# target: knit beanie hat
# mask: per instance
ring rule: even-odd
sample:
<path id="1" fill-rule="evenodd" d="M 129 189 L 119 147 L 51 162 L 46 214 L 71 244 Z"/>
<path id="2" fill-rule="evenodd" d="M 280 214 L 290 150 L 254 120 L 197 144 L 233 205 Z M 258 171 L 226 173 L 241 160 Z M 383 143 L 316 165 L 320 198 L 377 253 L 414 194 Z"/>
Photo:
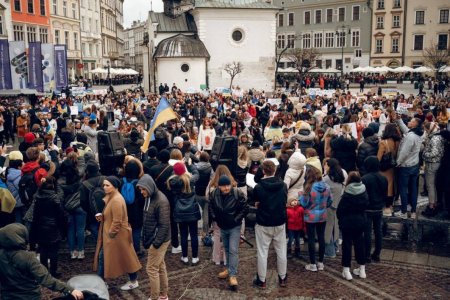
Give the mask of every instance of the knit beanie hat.
<path id="1" fill-rule="evenodd" d="M 170 157 L 170 152 L 167 150 L 165 149 L 160 152 L 159 153 L 157 156 L 158 160 L 163 163 L 167 163 L 169 161 Z"/>
<path id="2" fill-rule="evenodd" d="M 218 186 L 224 186 L 231 185 L 231 181 L 229 177 L 225 175 L 221 175 L 218 182 Z"/>
<path id="3" fill-rule="evenodd" d="M 15 160 L 19 160 L 23 161 L 23 154 L 19 151 L 13 151 L 9 153 L 9 159 L 10 161 Z"/>
<path id="4" fill-rule="evenodd" d="M 114 187 L 118 189 L 120 186 L 121 182 L 119 178 L 115 176 L 109 176 L 104 180 L 106 180 L 111 183 Z"/>
<path id="5" fill-rule="evenodd" d="M 86 173 L 88 176 L 92 176 L 98 173 L 99 171 L 99 166 L 97 162 L 95 161 L 89 160 L 86 166 Z"/>
<path id="6" fill-rule="evenodd" d="M 26 143 L 30 144 L 34 143 L 33 142 L 36 138 L 34 134 L 30 132 L 28 134 L 27 132 L 24 136 L 24 139 Z"/>
<path id="7" fill-rule="evenodd" d="M 370 137 L 374 135 L 374 131 L 369 127 L 365 128 L 364 128 L 362 132 L 363 137 L 366 138 Z"/>
<path id="8" fill-rule="evenodd" d="M 322 165 L 318 157 L 316 155 L 315 157 L 311 157 L 306 160 L 306 166 L 310 166 L 315 168 L 320 171 L 321 176 L 323 174 Z"/>
<path id="9" fill-rule="evenodd" d="M 177 162 L 173 167 L 174 174 L 178 176 L 180 176 L 184 174 L 185 172 L 186 174 L 186 168 L 184 164 L 185 163 L 179 162 Z"/>

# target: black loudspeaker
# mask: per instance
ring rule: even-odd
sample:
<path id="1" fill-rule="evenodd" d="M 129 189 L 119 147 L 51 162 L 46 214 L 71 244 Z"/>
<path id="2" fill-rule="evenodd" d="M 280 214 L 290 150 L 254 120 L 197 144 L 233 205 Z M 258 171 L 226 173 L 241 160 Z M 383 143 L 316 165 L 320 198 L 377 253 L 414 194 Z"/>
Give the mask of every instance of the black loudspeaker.
<path id="1" fill-rule="evenodd" d="M 224 137 L 217 137 L 215 138 L 213 147 L 211 151 L 210 160 L 212 166 L 215 170 L 218 165 L 222 164 L 227 166 L 231 173 L 234 177 L 236 176 L 237 166 L 238 144 L 238 138 L 231 136 Z"/>
<path id="2" fill-rule="evenodd" d="M 124 144 L 120 135 L 118 132 L 107 132 L 99 131 L 97 137 L 98 142 L 98 146 L 99 162 L 102 175 L 117 175 L 119 170 L 123 165 L 125 154 Z"/>

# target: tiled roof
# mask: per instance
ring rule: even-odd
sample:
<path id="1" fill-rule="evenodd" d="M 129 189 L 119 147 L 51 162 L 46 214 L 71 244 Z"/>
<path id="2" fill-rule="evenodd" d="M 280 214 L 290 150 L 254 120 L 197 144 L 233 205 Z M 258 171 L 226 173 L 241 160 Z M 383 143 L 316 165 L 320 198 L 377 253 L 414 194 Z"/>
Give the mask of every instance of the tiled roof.
<path id="1" fill-rule="evenodd" d="M 205 46 L 202 41 L 195 36 L 189 36 L 182 34 L 177 35 L 161 41 L 158 45 L 153 58 L 181 57 L 204 57 L 209 58 L 210 56 Z"/>

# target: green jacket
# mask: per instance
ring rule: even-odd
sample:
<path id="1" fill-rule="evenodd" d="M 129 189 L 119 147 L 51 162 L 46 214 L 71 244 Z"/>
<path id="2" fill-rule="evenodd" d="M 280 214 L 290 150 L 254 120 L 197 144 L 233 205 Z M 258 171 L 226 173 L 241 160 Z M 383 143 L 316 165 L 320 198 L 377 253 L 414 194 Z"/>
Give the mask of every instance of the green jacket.
<path id="1" fill-rule="evenodd" d="M 41 295 L 40 286 L 66 294 L 71 293 L 73 289 L 64 283 L 52 277 L 47 270 L 36 258 L 35 254 L 25 250 L 28 242 L 28 230 L 21 224 L 15 223 L 6 226 L 0 229 L 0 291 L 2 300 L 37 300 L 41 299 Z"/>

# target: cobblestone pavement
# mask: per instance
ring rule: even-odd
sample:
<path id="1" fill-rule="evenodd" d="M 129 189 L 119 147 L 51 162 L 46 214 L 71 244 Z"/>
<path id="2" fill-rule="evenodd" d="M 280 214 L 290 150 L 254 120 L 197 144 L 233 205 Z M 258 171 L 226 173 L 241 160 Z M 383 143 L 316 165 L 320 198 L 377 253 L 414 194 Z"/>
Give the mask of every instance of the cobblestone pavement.
<path id="1" fill-rule="evenodd" d="M 259 290 L 251 286 L 256 270 L 256 250 L 244 245 L 240 247 L 239 279 L 239 289 L 235 291 L 229 291 L 226 281 L 217 278 L 217 273 L 223 270 L 223 266 L 216 266 L 210 261 L 211 253 L 211 248 L 200 247 L 200 255 L 201 263 L 197 266 L 184 266 L 180 260 L 179 254 L 166 254 L 166 260 L 169 276 L 169 299 L 205 299 L 256 300 L 269 299 L 292 300 L 337 299 L 450 299 L 450 257 L 438 257 L 425 254 L 390 250 L 383 250 L 381 263 L 367 265 L 366 269 L 368 278 L 364 280 L 358 279 L 348 282 L 341 277 L 340 256 L 333 259 L 325 259 L 325 271 L 313 273 L 305 270 L 306 260 L 292 259 L 288 261 L 288 286 L 280 289 L 277 284 L 276 255 L 271 248 L 268 265 L 267 286 L 266 290 Z M 108 282 L 111 299 L 148 299 L 150 292 L 148 279 L 144 268 L 139 273 L 139 288 L 128 292 L 120 291 L 119 287 L 127 280 L 126 276 Z M 62 280 L 68 280 L 72 275 L 87 273 L 91 273 L 94 247 L 93 243 L 88 243 L 87 256 L 84 261 L 70 261 L 67 250 L 61 253 L 60 271 L 63 275 Z M 46 290 L 44 299 L 50 299 L 55 295 Z M 306 245 L 302 245 L 302 255 L 307 256 Z M 141 263 L 145 267 L 146 257 L 141 257 Z M 250 241 L 254 243 L 253 237 Z"/>

